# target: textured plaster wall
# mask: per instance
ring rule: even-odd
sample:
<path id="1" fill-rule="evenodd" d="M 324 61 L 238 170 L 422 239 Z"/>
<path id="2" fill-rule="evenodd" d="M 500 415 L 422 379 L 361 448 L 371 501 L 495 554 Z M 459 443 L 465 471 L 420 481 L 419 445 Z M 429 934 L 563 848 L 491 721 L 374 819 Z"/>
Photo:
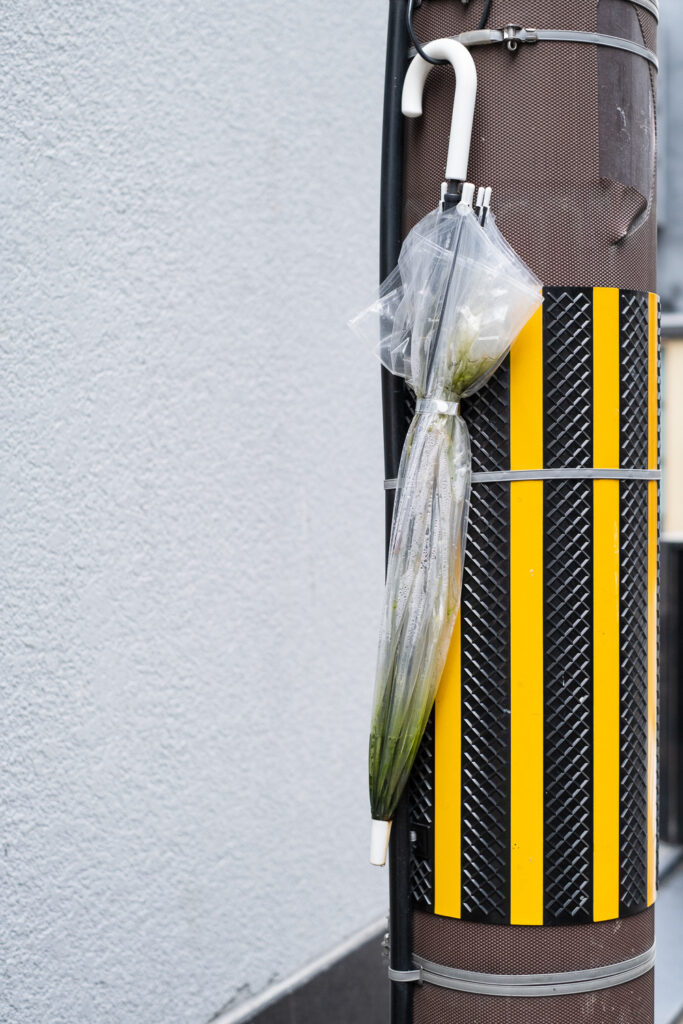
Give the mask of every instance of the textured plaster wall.
<path id="1" fill-rule="evenodd" d="M 0 1020 L 5 1024 L 202 1024 L 325 952 L 380 915 L 386 903 L 386 876 L 367 866 L 366 734 L 381 588 L 383 507 L 378 369 L 344 326 L 375 281 L 385 3 L 290 2 L 5 0 L 0 9 L 1 272 L 0 277 L 1 638 Z"/>

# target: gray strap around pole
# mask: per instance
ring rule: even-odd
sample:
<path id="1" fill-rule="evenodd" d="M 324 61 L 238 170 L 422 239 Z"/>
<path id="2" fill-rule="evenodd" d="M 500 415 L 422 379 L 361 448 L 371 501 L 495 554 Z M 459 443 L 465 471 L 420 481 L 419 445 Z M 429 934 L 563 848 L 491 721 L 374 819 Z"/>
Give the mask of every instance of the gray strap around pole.
<path id="1" fill-rule="evenodd" d="M 583 32 L 567 30 L 540 30 L 509 26 L 500 30 L 478 30 L 462 33 L 455 37 L 466 47 L 498 43 L 504 43 L 514 49 L 519 42 L 532 44 L 541 41 L 548 41 L 578 43 L 614 48 L 635 54 L 649 61 L 657 70 L 659 66 L 657 56 L 646 47 L 633 41 L 602 33 Z"/>
<path id="2" fill-rule="evenodd" d="M 595 468 L 554 468 L 547 469 L 477 472 L 472 474 L 472 481 L 480 483 L 498 482 L 560 480 L 595 480 L 599 479 L 656 481 L 661 480 L 661 470 L 651 470 Z"/>
<path id="3" fill-rule="evenodd" d="M 641 57 L 649 62 L 658 70 L 659 65 L 657 56 L 645 46 L 630 40 L 608 34 L 567 30 L 556 30 L 525 28 L 513 25 L 509 25 L 502 29 L 484 29 L 465 32 L 453 37 L 467 47 L 494 44 L 505 44 L 510 50 L 516 50 L 519 44 L 534 44 L 541 41 L 566 42 L 602 46 L 621 50 Z M 414 56 L 416 51 L 412 48 L 409 55 Z"/>
<path id="4" fill-rule="evenodd" d="M 471 478 L 473 484 L 484 483 L 527 481 L 562 480 L 595 480 L 599 479 L 661 481 L 661 470 L 650 470 L 603 468 L 553 468 L 547 469 L 485 471 L 473 472 Z M 384 490 L 397 490 L 397 477 L 384 480 Z"/>
<path id="5" fill-rule="evenodd" d="M 512 997 L 543 997 L 569 995 L 614 987 L 634 980 L 651 970 L 655 962 L 655 944 L 647 951 L 622 962 L 589 969 L 549 974 L 515 975 L 490 974 L 461 970 L 437 964 L 418 956 L 412 957 L 416 969 L 408 971 L 399 971 L 389 968 L 389 979 L 399 982 L 429 984 L 453 990 L 486 995 Z"/>

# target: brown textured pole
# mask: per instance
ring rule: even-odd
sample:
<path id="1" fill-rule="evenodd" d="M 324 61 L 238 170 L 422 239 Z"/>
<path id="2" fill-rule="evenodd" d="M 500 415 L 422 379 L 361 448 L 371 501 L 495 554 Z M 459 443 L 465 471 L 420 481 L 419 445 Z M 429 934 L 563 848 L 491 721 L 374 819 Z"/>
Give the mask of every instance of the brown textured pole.
<path id="1" fill-rule="evenodd" d="M 472 49 L 480 81 L 469 175 L 476 184 L 493 186 L 493 208 L 505 236 L 545 284 L 544 310 L 536 329 L 537 360 L 516 354 L 465 411 L 471 430 L 475 473 L 520 469 L 520 429 L 524 382 L 536 388 L 538 464 L 521 468 L 621 469 L 637 474 L 630 480 L 561 479 L 540 483 L 534 491 L 504 480 L 474 488 L 461 619 L 447 687 L 442 687 L 411 783 L 413 954 L 442 967 L 494 975 L 582 972 L 630 960 L 651 949 L 654 929 L 654 688 L 656 684 L 656 594 L 657 484 L 645 476 L 657 466 L 656 353 L 654 138 L 655 67 L 641 57 L 598 45 L 544 41 L 509 51 L 499 44 Z M 575 1024 L 653 1024 L 653 970 L 623 984 L 564 996 L 500 996 L 424 984 L 414 988 L 414 1024 Z M 627 0 L 493 0 L 488 25 L 604 33 L 656 49 L 656 17 Z M 435 205 L 444 171 L 453 89 L 451 69 L 433 69 L 425 88 L 423 117 L 406 126 L 403 200 L 404 234 Z M 422 42 L 477 28 L 486 0 L 424 0 L 414 18 Z M 537 564 L 526 572 L 515 535 L 526 494 L 542 522 Z M 538 594 L 538 619 L 525 625 L 514 594 Z M 526 864 L 522 770 L 528 773 L 529 856 Z M 529 754 L 519 749 L 528 726 Z"/>

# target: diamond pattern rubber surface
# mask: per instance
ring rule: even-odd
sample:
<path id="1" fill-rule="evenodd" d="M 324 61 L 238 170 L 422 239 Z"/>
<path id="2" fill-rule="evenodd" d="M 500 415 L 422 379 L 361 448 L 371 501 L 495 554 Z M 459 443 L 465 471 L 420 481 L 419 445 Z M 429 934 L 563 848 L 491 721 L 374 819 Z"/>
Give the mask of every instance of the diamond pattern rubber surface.
<path id="1" fill-rule="evenodd" d="M 509 454 L 509 392 L 510 370 L 508 357 L 481 390 L 463 402 L 463 415 L 467 423 L 470 434 L 473 472 L 509 470 L 510 459 Z"/>
<path id="2" fill-rule="evenodd" d="M 662 391 L 662 361 L 661 338 L 661 302 L 658 298 L 657 303 L 657 468 L 661 468 L 662 463 L 661 456 L 661 433 Z M 661 532 L 658 528 L 658 538 Z"/>
<path id="3" fill-rule="evenodd" d="M 472 495 L 462 598 L 462 917 L 468 919 L 503 923 L 509 914 L 509 707 L 509 485 L 505 483 L 475 485 Z"/>
<path id="4" fill-rule="evenodd" d="M 430 909 L 433 905 L 433 840 L 434 818 L 434 740 L 435 718 L 432 709 L 410 777 L 411 876 L 411 893 L 415 904 L 423 909 Z"/>
<path id="5" fill-rule="evenodd" d="M 660 685 L 661 661 L 661 619 L 662 619 L 660 602 L 661 584 L 661 486 L 657 485 L 657 544 L 656 587 L 658 612 L 656 618 L 656 747 L 657 755 L 655 791 L 655 805 L 658 809 L 660 805 L 661 744 Z M 655 865 L 655 892 L 659 887 L 659 818 L 657 818 L 656 852 Z M 659 369 L 659 352 L 658 354 L 658 367 L 659 381 L 661 377 Z M 661 401 L 659 401 L 658 414 L 661 409 Z"/>
<path id="6" fill-rule="evenodd" d="M 544 293 L 543 317 L 544 351 L 544 463 L 546 468 L 572 467 L 577 468 L 591 466 L 593 457 L 593 325 L 592 321 L 593 303 L 592 289 L 545 288 Z"/>
<path id="7" fill-rule="evenodd" d="M 620 487 L 620 909 L 622 914 L 634 913 L 645 908 L 647 901 L 647 766 L 648 664 L 648 484 L 644 481 L 622 481 Z"/>
<path id="8" fill-rule="evenodd" d="M 544 588 L 545 592 L 544 677 L 544 923 L 585 923 L 592 919 L 592 765 L 593 613 L 592 590 L 592 483 L 588 481 L 548 481 L 544 491 Z"/>
<path id="9" fill-rule="evenodd" d="M 414 903 L 424 909 L 430 909 L 433 904 L 433 871 L 431 861 L 412 855 L 411 860 L 411 893 Z"/>
<path id="10" fill-rule="evenodd" d="M 661 586 L 661 562 L 662 552 L 661 537 L 662 533 L 661 516 L 661 484 L 657 485 L 657 572 L 656 589 L 658 605 L 656 643 L 657 658 L 656 667 L 656 690 L 657 740 L 656 807 L 660 807 L 661 765 L 660 746 L 661 725 L 660 702 L 661 689 L 660 685 L 661 673 L 661 630 L 662 618 L 660 602 Z M 658 299 L 657 306 L 657 468 L 661 468 L 661 434 L 662 383 L 661 322 L 661 303 Z M 655 885 L 659 889 L 659 825 L 658 828 L 656 852 Z"/>
<path id="11" fill-rule="evenodd" d="M 622 468 L 646 469 L 648 460 L 648 295 L 639 292 L 621 291 L 620 296 L 620 464 Z"/>

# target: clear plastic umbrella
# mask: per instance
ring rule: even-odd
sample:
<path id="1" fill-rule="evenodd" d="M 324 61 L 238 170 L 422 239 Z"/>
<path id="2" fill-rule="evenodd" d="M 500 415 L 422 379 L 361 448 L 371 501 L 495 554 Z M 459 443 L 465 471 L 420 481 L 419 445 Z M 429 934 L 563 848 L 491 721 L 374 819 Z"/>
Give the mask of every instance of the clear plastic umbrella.
<path id="1" fill-rule="evenodd" d="M 454 169 L 450 146 L 447 190 L 460 195 L 460 202 L 447 203 L 424 218 L 405 239 L 396 269 L 382 286 L 377 300 L 351 323 L 361 337 L 379 339 L 379 358 L 390 371 L 406 378 L 417 396 L 416 412 L 404 445 L 398 476 L 381 625 L 369 754 L 369 776 L 372 819 L 371 860 L 381 865 L 385 861 L 391 821 L 411 769 L 434 701 L 459 607 L 471 471 L 469 436 L 458 402 L 480 388 L 504 359 L 514 339 L 542 301 L 540 283 L 506 243 L 491 216 L 482 225 L 482 215 L 472 207 L 473 185 L 461 183 L 466 173 L 469 133 L 465 131 L 466 148 Z M 459 88 L 471 61 L 469 53 L 454 40 L 438 40 L 425 47 L 431 56 L 451 59 L 457 47 L 457 81 L 453 124 L 460 123 L 458 139 L 462 140 L 462 102 L 458 111 Z M 417 117 L 423 84 L 429 64 L 416 56 L 406 78 L 403 108 Z M 465 113 L 471 127 L 474 98 Z"/>

